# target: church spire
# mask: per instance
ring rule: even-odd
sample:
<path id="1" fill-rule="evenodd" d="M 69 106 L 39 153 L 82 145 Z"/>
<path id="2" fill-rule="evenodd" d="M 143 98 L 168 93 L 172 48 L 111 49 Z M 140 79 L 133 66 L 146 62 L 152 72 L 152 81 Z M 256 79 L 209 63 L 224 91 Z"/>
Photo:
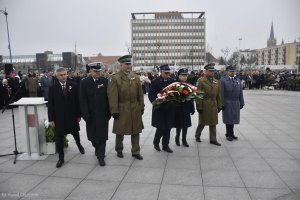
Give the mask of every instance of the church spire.
<path id="1" fill-rule="evenodd" d="M 275 39 L 274 36 L 274 31 L 273 24 L 273 20 L 272 22 L 270 36 L 271 41 L 272 40 Z"/>
<path id="2" fill-rule="evenodd" d="M 276 42 L 277 43 L 275 36 L 274 35 L 273 20 L 271 26 L 270 37 L 268 39 L 267 43 L 267 47 L 276 46 Z"/>

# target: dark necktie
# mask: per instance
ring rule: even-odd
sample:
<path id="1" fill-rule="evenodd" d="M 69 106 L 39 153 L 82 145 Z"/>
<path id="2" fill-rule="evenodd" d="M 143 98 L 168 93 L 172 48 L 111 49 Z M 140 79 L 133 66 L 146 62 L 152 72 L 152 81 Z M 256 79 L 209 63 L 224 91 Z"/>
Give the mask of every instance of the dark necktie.
<path id="1" fill-rule="evenodd" d="M 67 91 L 66 86 L 65 84 L 62 84 L 62 88 L 63 94 L 65 97 L 67 95 Z"/>

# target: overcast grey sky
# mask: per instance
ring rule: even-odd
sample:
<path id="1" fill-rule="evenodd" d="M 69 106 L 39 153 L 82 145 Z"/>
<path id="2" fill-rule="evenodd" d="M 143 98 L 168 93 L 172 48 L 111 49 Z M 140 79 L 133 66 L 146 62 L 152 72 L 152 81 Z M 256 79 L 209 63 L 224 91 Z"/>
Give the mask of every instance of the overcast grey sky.
<path id="1" fill-rule="evenodd" d="M 275 35 L 279 44 L 283 38 L 285 42 L 292 42 L 296 39 L 300 38 L 300 0 L 0 0 L 0 10 L 7 8 L 12 54 L 17 55 L 33 54 L 47 50 L 51 50 L 55 53 L 60 53 L 64 51 L 75 51 L 75 40 L 77 44 L 77 52 L 81 53 L 85 56 L 89 56 L 100 52 L 104 55 L 119 55 L 126 54 L 126 43 L 130 44 L 131 39 L 130 32 L 130 21 L 132 12 L 166 12 L 168 11 L 205 12 L 206 24 L 207 31 L 206 42 L 211 46 L 215 56 L 222 56 L 220 49 L 227 47 L 231 48 L 231 53 L 238 48 L 239 44 L 238 38 L 242 38 L 241 45 L 241 49 L 253 49 L 266 47 L 266 43 L 269 36 L 271 24 L 273 19 Z M 5 16 L 0 13 L 0 55 L 9 55 L 5 20 Z"/>

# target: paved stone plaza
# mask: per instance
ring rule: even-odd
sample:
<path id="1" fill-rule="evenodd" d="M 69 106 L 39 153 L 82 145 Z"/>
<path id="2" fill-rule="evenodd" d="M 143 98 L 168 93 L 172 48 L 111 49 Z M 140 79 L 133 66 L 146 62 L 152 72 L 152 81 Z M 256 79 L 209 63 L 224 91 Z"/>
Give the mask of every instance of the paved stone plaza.
<path id="1" fill-rule="evenodd" d="M 69 137 L 70 145 L 65 154 L 65 164 L 59 170 L 55 166 L 58 159 L 58 155 L 52 155 L 42 161 L 18 161 L 14 166 L 13 161 L 14 156 L 0 157 L 0 199 L 47 199 L 88 200 L 92 199 L 103 200 L 109 199 L 116 200 L 142 200 L 146 199 L 173 200 L 177 199 L 188 200 L 235 200 L 300 199 L 299 191 L 300 183 L 300 93 L 283 91 L 244 91 L 246 105 L 241 113 L 241 124 L 235 127 L 235 134 L 239 137 L 239 141 L 229 142 L 225 139 L 225 127 L 219 114 L 219 124 L 217 128 L 218 141 L 223 145 L 219 147 L 209 144 L 208 135 L 208 128 L 205 128 L 202 138 L 202 143 L 197 143 L 194 138 L 198 117 L 195 113 L 193 117 L 193 126 L 188 129 L 188 140 L 190 147 L 177 147 L 174 143 L 175 130 L 172 130 L 171 147 L 175 153 L 158 152 L 154 150 L 152 143 L 155 130 L 151 125 L 151 105 L 145 95 L 146 110 L 143 117 L 145 128 L 141 136 L 141 153 L 144 157 L 143 161 L 133 159 L 130 150 L 130 136 L 125 137 L 124 159 L 118 158 L 114 150 L 115 135 L 110 133 L 107 148 L 106 167 L 100 167 L 94 154 L 94 150 L 86 138 L 85 123 L 81 122 L 81 135 L 82 143 L 86 150 L 85 156 L 80 154 L 72 137 Z M 0 115 L 0 154 L 12 153 L 14 149 L 11 110 L 7 111 Z M 15 114 L 17 127 L 16 131 L 20 133 L 18 110 L 15 108 Z"/>

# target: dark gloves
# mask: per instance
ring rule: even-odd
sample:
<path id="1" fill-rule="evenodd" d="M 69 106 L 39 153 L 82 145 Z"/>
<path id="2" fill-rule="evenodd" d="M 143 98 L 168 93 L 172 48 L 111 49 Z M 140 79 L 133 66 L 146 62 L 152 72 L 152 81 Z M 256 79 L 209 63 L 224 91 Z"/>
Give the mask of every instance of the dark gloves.
<path id="1" fill-rule="evenodd" d="M 218 113 L 223 109 L 219 108 L 218 108 Z"/>
<path id="2" fill-rule="evenodd" d="M 141 112 L 142 116 L 144 113 L 144 109 L 142 109 Z"/>
<path id="3" fill-rule="evenodd" d="M 240 109 L 242 109 L 244 106 L 245 105 L 240 105 Z"/>
<path id="4" fill-rule="evenodd" d="M 221 106 L 223 107 L 220 109 L 224 111 L 226 107 L 225 106 Z"/>
<path id="5" fill-rule="evenodd" d="M 118 120 L 120 116 L 120 114 L 118 113 L 112 113 L 112 117 L 116 120 Z"/>
<path id="6" fill-rule="evenodd" d="M 87 115 L 85 115 L 81 117 L 85 120 L 84 121 L 88 122 L 87 121 L 89 120 L 89 116 Z"/>
<path id="7" fill-rule="evenodd" d="M 203 113 L 203 110 L 202 109 L 198 109 L 197 110 L 199 113 Z"/>

